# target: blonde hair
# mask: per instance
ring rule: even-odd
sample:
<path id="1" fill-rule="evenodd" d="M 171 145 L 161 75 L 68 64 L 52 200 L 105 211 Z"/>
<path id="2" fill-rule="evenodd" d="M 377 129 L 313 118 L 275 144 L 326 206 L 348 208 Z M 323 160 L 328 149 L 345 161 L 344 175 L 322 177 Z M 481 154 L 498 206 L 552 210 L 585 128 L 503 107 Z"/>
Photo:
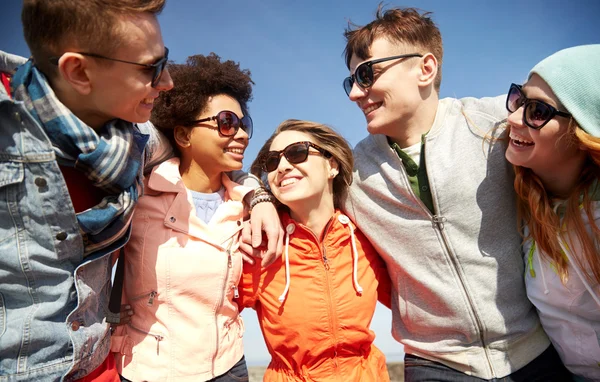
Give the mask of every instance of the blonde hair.
<path id="1" fill-rule="evenodd" d="M 288 119 L 280 124 L 270 138 L 265 142 L 251 166 L 251 172 L 258 177 L 267 185 L 266 177 L 267 175 L 263 168 L 264 157 L 268 152 L 275 137 L 284 131 L 295 131 L 302 132 L 312 137 L 317 145 L 331 153 L 333 158 L 338 162 L 338 174 L 333 180 L 333 198 L 335 208 L 339 208 L 343 199 L 347 193 L 349 186 L 352 182 L 353 156 L 351 148 L 347 141 L 338 133 L 332 128 L 326 125 L 314 122 L 304 120 Z"/>
<path id="2" fill-rule="evenodd" d="M 574 119 L 572 119 L 565 134 L 562 138 L 571 140 L 573 144 L 581 146 L 588 154 L 577 184 L 565 202 L 566 208 L 562 222 L 562 228 L 560 217 L 553 208 L 553 200 L 544 187 L 539 177 L 530 169 L 515 165 L 515 176 L 514 186 L 518 197 L 517 204 L 520 229 L 526 224 L 529 229 L 529 234 L 525 239 L 533 239 L 544 257 L 553 263 L 564 284 L 568 278 L 568 259 L 563 255 L 558 236 L 562 233 L 566 233 L 567 229 L 574 233 L 564 238 L 570 241 L 580 241 L 582 252 L 573 258 L 579 268 L 589 272 L 584 272 L 590 281 L 600 282 L 600 261 L 599 244 L 596 238 L 600 237 L 600 229 L 594 219 L 594 213 L 592 203 L 592 197 L 595 191 L 600 191 L 596 183 L 600 177 L 600 139 L 588 134 L 578 126 Z M 588 234 L 581 210 L 585 213 L 592 232 Z"/>

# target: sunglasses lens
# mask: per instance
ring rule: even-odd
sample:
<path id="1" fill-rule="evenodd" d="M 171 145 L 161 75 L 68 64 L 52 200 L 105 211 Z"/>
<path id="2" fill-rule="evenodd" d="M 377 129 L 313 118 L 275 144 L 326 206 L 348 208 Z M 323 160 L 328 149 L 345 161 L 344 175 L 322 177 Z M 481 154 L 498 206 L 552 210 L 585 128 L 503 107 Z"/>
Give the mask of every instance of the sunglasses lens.
<path id="1" fill-rule="evenodd" d="M 241 121 L 242 123 L 242 128 L 246 133 L 248 135 L 248 139 L 252 138 L 253 130 L 253 123 L 251 118 L 247 115 L 243 117 Z"/>
<path id="2" fill-rule="evenodd" d="M 523 97 L 519 87 L 512 85 L 507 96 L 507 100 L 506 105 L 508 111 L 512 113 L 515 112 L 522 106 L 523 102 Z"/>
<path id="3" fill-rule="evenodd" d="M 284 149 L 284 154 L 286 158 L 290 163 L 295 164 L 302 163 L 307 159 L 308 155 L 308 145 L 304 143 L 295 143 L 288 146 Z"/>
<path id="4" fill-rule="evenodd" d="M 232 112 L 228 111 L 220 111 L 217 116 L 217 122 L 220 133 L 224 136 L 234 136 L 237 132 L 239 125 L 239 120 L 236 114 Z"/>
<path id="5" fill-rule="evenodd" d="M 370 66 L 365 63 L 358 66 L 355 71 L 355 78 L 358 84 L 363 88 L 367 88 L 371 86 L 373 82 L 373 74 Z"/>
<path id="6" fill-rule="evenodd" d="M 274 151 L 267 153 L 267 154 L 264 161 L 264 168 L 267 172 L 271 172 L 276 170 L 278 166 L 280 161 L 280 157 L 279 152 Z"/>
<path id="7" fill-rule="evenodd" d="M 343 84 L 344 89 L 347 95 L 348 97 L 352 89 L 354 81 L 353 81 L 351 77 L 348 77 L 344 79 Z"/>
<path id="8" fill-rule="evenodd" d="M 151 86 L 154 87 L 158 84 L 167 65 L 168 61 L 168 57 L 169 51 L 167 47 L 165 47 L 165 56 L 156 63 L 155 69 L 152 81 Z"/>
<path id="9" fill-rule="evenodd" d="M 526 106 L 524 112 L 524 118 L 528 126 L 529 126 L 535 129 L 540 128 L 545 124 L 551 119 L 553 115 L 552 111 L 549 106 L 544 103 L 536 101 L 530 101 Z"/>

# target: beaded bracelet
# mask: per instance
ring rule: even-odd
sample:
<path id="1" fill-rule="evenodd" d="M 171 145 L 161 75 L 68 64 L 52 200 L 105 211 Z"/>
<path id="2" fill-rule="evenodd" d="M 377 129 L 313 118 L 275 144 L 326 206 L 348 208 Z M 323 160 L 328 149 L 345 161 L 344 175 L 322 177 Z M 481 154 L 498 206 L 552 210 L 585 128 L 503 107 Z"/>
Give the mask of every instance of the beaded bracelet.
<path id="1" fill-rule="evenodd" d="M 269 202 L 275 204 L 276 202 L 276 198 L 271 194 L 268 191 L 264 190 L 264 192 L 260 193 L 257 196 L 256 192 L 250 203 L 250 207 L 251 211 L 257 204 L 264 202 Z"/>

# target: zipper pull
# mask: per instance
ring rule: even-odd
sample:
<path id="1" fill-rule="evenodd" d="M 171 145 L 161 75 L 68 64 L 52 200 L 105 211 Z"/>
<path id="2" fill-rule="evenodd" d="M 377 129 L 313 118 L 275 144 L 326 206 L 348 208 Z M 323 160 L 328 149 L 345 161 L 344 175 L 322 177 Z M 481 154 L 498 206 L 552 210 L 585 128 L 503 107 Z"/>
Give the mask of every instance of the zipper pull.
<path id="1" fill-rule="evenodd" d="M 234 292 L 234 298 L 239 298 L 239 293 L 238 289 L 236 285 L 233 285 L 232 288 Z"/>
<path id="2" fill-rule="evenodd" d="M 444 228 L 444 224 L 447 220 L 446 218 L 440 215 L 433 215 L 432 220 L 432 225 L 435 229 L 437 225 L 437 227 L 438 229 L 443 230 Z"/>
<path id="3" fill-rule="evenodd" d="M 323 255 L 323 261 L 325 269 L 328 270 L 330 269 L 328 261 L 328 259 L 324 253 Z"/>
<path id="4" fill-rule="evenodd" d="M 159 354 L 159 346 L 160 340 L 161 342 L 164 337 L 159 335 L 158 335 L 156 335 L 155 338 L 157 342 L 157 357 Z"/>
<path id="5" fill-rule="evenodd" d="M 155 298 L 158 292 L 152 291 L 149 296 L 149 298 L 147 304 L 148 306 L 152 306 Z"/>

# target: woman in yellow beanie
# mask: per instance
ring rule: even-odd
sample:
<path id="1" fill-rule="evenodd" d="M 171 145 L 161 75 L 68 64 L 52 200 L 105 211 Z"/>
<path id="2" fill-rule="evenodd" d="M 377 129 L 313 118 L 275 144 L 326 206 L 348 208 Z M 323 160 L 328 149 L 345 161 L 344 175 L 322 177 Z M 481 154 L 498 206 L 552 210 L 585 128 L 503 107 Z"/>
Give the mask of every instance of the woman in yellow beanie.
<path id="1" fill-rule="evenodd" d="M 600 53 L 600 45 L 585 45 L 562 50 L 541 61 L 531 70 L 528 80 L 523 86 L 512 84 L 507 98 L 509 141 L 506 157 L 516 168 L 515 188 L 518 195 L 518 211 L 523 220 L 527 295 L 536 307 L 545 330 L 576 381 L 600 380 L 600 187 L 597 182 L 600 177 Z"/>

